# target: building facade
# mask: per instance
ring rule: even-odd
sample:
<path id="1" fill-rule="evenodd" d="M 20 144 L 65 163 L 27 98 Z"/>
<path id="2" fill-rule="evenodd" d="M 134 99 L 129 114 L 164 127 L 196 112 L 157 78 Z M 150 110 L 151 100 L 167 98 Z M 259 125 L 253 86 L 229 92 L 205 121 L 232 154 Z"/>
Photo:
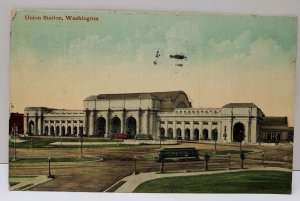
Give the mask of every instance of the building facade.
<path id="1" fill-rule="evenodd" d="M 24 132 L 29 135 L 49 135 L 72 136 L 84 135 L 89 136 L 109 137 L 116 133 L 127 133 L 133 137 L 137 134 L 150 134 L 156 139 L 162 137 L 172 139 L 176 138 L 179 139 L 201 141 L 207 141 L 216 140 L 221 143 L 236 142 L 243 140 L 248 143 L 256 143 L 259 141 L 267 141 L 268 137 L 264 129 L 265 114 L 254 103 L 233 103 L 227 104 L 220 108 L 193 108 L 185 92 L 181 91 L 169 91 L 167 92 L 139 93 L 113 94 L 103 94 L 87 97 L 84 101 L 84 110 L 76 110 L 54 109 L 44 107 L 26 107 L 24 111 Z M 283 141 L 288 140 L 288 134 L 280 130 L 278 140 Z"/>

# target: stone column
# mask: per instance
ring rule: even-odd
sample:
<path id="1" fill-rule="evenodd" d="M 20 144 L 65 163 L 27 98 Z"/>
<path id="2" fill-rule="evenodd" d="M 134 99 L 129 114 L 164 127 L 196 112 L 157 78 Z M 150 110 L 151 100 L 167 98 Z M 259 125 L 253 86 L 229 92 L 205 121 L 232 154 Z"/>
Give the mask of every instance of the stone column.
<path id="1" fill-rule="evenodd" d="M 140 107 L 138 111 L 137 122 L 137 134 L 140 134 L 141 132 L 141 117 L 142 111 Z"/>
<path id="2" fill-rule="evenodd" d="M 110 131 L 111 133 L 110 126 L 111 112 L 110 107 L 107 112 L 106 127 L 105 136 L 106 138 L 109 137 Z"/>
<path id="3" fill-rule="evenodd" d="M 149 110 L 149 129 L 148 134 L 153 135 L 153 123 L 154 125 L 153 118 L 153 111 Z"/>
<path id="4" fill-rule="evenodd" d="M 87 108 L 85 111 L 85 130 L 84 134 L 88 135 L 89 131 L 89 118 L 90 112 Z M 60 134 L 61 136 L 61 133 Z"/>
<path id="5" fill-rule="evenodd" d="M 212 139 L 212 122 L 210 122 L 212 121 L 208 122 L 208 136 L 211 141 Z"/>
<path id="6" fill-rule="evenodd" d="M 121 129 L 121 132 L 126 133 L 126 110 L 127 109 L 123 108 L 122 114 L 122 118 L 121 122 L 122 120 L 121 128 L 123 125 L 123 129 Z"/>
<path id="7" fill-rule="evenodd" d="M 229 123 L 228 134 L 227 133 L 228 136 L 227 141 L 232 142 L 233 140 L 233 117 L 231 117 L 231 119 L 229 121 L 230 125 Z"/>
<path id="8" fill-rule="evenodd" d="M 251 130 L 252 124 L 251 126 L 252 120 L 251 116 L 250 115 L 248 122 L 248 134 L 247 139 L 248 137 L 248 142 L 251 142 Z"/>
<path id="9" fill-rule="evenodd" d="M 94 110 L 92 111 L 91 112 L 89 116 L 89 127 L 90 125 L 89 131 L 89 135 L 91 136 L 95 135 L 95 119 L 96 111 Z"/>
<path id="10" fill-rule="evenodd" d="M 203 121 L 200 121 L 199 124 L 200 129 L 199 134 L 199 140 L 200 142 L 202 138 L 203 141 Z"/>
<path id="11" fill-rule="evenodd" d="M 29 131 L 28 128 L 29 130 L 28 125 L 28 121 L 29 117 L 27 112 L 26 116 L 24 116 L 24 134 L 28 135 Z"/>
<path id="12" fill-rule="evenodd" d="M 33 134 L 35 135 L 38 135 L 39 131 L 38 118 L 39 120 L 38 113 L 35 113 L 35 123 L 34 121 L 35 125 L 34 123 L 35 129 Z"/>
<path id="13" fill-rule="evenodd" d="M 44 134 L 43 120 L 43 116 L 41 112 L 41 116 L 39 118 L 39 124 L 40 128 L 39 130 L 40 134 L 39 132 L 40 135 Z"/>
<path id="14" fill-rule="evenodd" d="M 149 134 L 149 115 L 150 111 L 149 108 L 146 112 L 146 125 L 145 123 L 146 127 L 146 134 Z"/>

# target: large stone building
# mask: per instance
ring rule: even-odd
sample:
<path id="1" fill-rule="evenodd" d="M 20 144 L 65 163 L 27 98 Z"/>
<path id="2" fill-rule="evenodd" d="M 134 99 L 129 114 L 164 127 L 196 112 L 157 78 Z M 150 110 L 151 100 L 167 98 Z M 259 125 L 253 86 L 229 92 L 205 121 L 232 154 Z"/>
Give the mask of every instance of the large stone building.
<path id="1" fill-rule="evenodd" d="M 252 103 L 230 103 L 225 105 L 221 108 L 193 108 L 185 92 L 181 91 L 170 91 L 166 92 L 142 93 L 110 94 L 103 94 L 87 97 L 84 101 L 84 110 L 75 110 L 55 109 L 44 107 L 26 107 L 24 113 L 24 130 L 26 134 L 33 135 L 79 135 L 109 137 L 115 133 L 129 133 L 132 137 L 138 134 L 149 134 L 158 139 L 160 135 L 166 138 L 181 138 L 185 140 L 198 140 L 203 141 L 216 140 L 223 143 L 243 140 L 249 143 L 256 143 L 259 141 L 267 141 L 278 140 L 283 141 L 288 140 L 288 127 L 286 117 L 278 117 L 286 119 L 285 123 L 280 124 L 280 129 L 276 128 L 276 124 L 272 125 L 272 120 L 266 116 L 259 107 Z"/>

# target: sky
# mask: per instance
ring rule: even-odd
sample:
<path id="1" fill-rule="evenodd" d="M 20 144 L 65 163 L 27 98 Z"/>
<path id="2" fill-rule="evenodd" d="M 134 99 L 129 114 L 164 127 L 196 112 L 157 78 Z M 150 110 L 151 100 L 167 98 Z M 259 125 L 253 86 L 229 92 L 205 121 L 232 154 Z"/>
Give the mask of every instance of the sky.
<path id="1" fill-rule="evenodd" d="M 297 20 L 295 17 L 200 14 L 168 13 L 137 13 L 82 11 L 24 11 L 18 10 L 11 23 L 11 40 L 10 101 L 14 106 L 13 111 L 22 113 L 25 107 L 32 106 L 42 106 L 54 108 L 77 109 L 83 109 L 83 99 L 91 95 L 110 93 L 122 93 L 184 90 L 188 96 L 194 107 L 219 107 L 232 102 L 253 102 L 268 116 L 288 116 L 290 125 L 294 125 L 295 95 L 295 77 Z M 99 17 L 99 21 L 68 21 L 65 16 Z M 51 16 L 62 17 L 63 20 L 25 20 L 27 15 L 32 16 Z M 174 55 L 184 56 L 184 59 L 175 59 Z"/>

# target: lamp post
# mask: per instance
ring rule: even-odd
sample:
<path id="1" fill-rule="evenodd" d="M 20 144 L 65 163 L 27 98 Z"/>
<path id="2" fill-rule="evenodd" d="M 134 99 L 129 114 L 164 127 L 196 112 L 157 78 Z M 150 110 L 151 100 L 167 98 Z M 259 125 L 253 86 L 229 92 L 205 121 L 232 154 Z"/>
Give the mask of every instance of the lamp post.
<path id="1" fill-rule="evenodd" d="M 16 157 L 17 159 L 16 154 L 16 125 L 14 124 L 12 129 L 14 137 L 14 156 L 13 161 L 16 161 Z"/>
<path id="2" fill-rule="evenodd" d="M 264 160 L 265 160 L 264 157 L 265 159 L 265 154 L 263 150 L 262 155 L 262 166 L 265 167 Z"/>
<path id="3" fill-rule="evenodd" d="M 80 133 L 80 158 L 83 158 L 83 133 Z"/>
<path id="4" fill-rule="evenodd" d="M 185 163 L 186 161 L 185 168 L 185 172 L 187 172 L 187 159 L 188 155 L 186 153 L 185 156 Z"/>
<path id="5" fill-rule="evenodd" d="M 137 158 L 135 154 L 134 159 L 134 170 L 133 175 L 136 175 L 137 173 L 136 159 Z"/>
<path id="6" fill-rule="evenodd" d="M 48 157 L 48 178 L 54 178 L 53 174 L 52 176 L 51 173 L 51 166 L 50 165 L 51 161 L 51 157 Z"/>
<path id="7" fill-rule="evenodd" d="M 162 134 L 162 129 L 160 125 L 159 126 L 159 137 L 160 149 L 161 147 L 161 139 L 162 141 L 161 137 L 162 139 L 161 132 Z"/>

